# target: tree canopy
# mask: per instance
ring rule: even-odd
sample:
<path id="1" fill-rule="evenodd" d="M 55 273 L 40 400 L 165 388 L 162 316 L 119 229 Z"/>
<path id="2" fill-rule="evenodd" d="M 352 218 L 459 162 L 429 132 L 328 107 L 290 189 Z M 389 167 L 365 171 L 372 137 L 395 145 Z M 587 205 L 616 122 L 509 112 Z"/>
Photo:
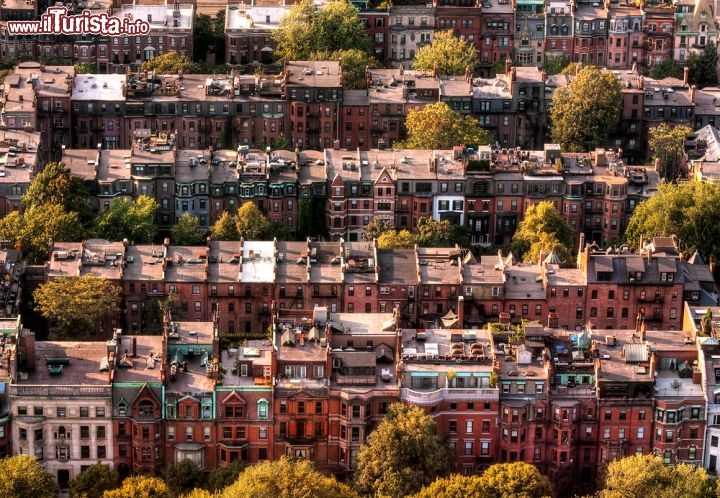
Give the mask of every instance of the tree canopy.
<path id="1" fill-rule="evenodd" d="M 377 239 L 377 245 L 379 249 L 409 249 L 414 247 L 415 243 L 415 236 L 409 231 L 405 229 L 398 231 L 391 229 L 381 234 Z"/>
<path id="2" fill-rule="evenodd" d="M 670 77 L 675 78 L 683 78 L 683 69 L 673 58 L 668 58 L 654 65 L 650 72 L 650 77 L 654 79 L 662 79 Z"/>
<path id="3" fill-rule="evenodd" d="M 0 496 L 18 498 L 56 498 L 57 488 L 52 477 L 42 466 L 34 456 L 24 455 L 0 458 Z"/>
<path id="4" fill-rule="evenodd" d="M 373 239 L 377 239 L 386 232 L 394 230 L 391 221 L 387 219 L 375 217 L 364 227 L 361 237 L 363 241 L 372 241 Z"/>
<path id="5" fill-rule="evenodd" d="M 172 498 L 167 485 L 162 479 L 156 477 L 142 476 L 133 476 L 125 479 L 119 488 L 104 492 L 103 498 Z"/>
<path id="6" fill-rule="evenodd" d="M 623 496 L 640 497 L 673 498 L 682 496 L 687 497 L 705 497 L 716 496 L 705 471 L 702 467 L 682 463 L 671 466 L 665 464 L 662 457 L 653 455 L 633 455 L 619 460 L 615 460 L 609 463 L 604 481 L 604 488 L 599 494 L 599 498 L 606 498 Z"/>
<path id="7" fill-rule="evenodd" d="M 543 67 L 547 75 L 553 75 L 560 74 L 570 63 L 569 59 L 563 55 L 555 55 L 546 57 L 545 63 Z"/>
<path id="8" fill-rule="evenodd" d="M 717 48 L 713 41 L 709 41 L 701 53 L 691 53 L 688 58 L 687 65 L 689 69 L 689 82 L 700 87 L 717 86 L 718 82 L 717 66 L 718 60 L 718 55 Z"/>
<path id="9" fill-rule="evenodd" d="M 647 239 L 657 236 L 677 235 L 683 252 L 690 253 L 698 250 L 705 260 L 713 259 L 717 262 L 720 258 L 720 233 L 717 229 L 720 224 L 720 190 L 717 185 L 692 181 L 688 183 L 659 185 L 658 193 L 638 205 L 635 209 L 625 231 L 625 241 L 637 248 L 641 235 Z"/>
<path id="10" fill-rule="evenodd" d="M 236 223 L 236 228 L 238 236 L 247 240 L 262 240 L 267 237 L 271 229 L 271 224 L 259 209 L 252 201 L 243 203 L 235 217 Z"/>
<path id="11" fill-rule="evenodd" d="M 558 88 L 554 94 L 550 115 L 552 123 L 552 141 L 559 143 L 564 151 L 588 151 L 607 144 L 615 131 L 619 122 L 621 107 L 621 85 L 613 73 L 609 71 L 603 71 L 593 66 L 586 66 L 581 69 L 576 77 L 572 79 L 567 88 Z"/>
<path id="12" fill-rule="evenodd" d="M 190 246 L 197 245 L 201 245 L 204 241 L 204 231 L 199 228 L 199 219 L 197 216 L 193 216 L 186 211 L 177 221 L 172 230 L 172 242 L 176 245 L 186 245 Z"/>
<path id="13" fill-rule="evenodd" d="M 366 53 L 369 47 L 367 38 L 364 33 L 364 26 L 359 16 L 358 9 L 346 0 L 332 0 L 322 10 L 309 0 L 303 0 L 299 3 L 295 4 L 281 20 L 278 27 L 273 36 L 277 44 L 276 56 L 281 59 L 296 60 L 315 60 L 312 54 L 325 51 L 329 48 L 333 50 L 345 50 L 358 49 Z"/>
<path id="14" fill-rule="evenodd" d="M 284 456 L 278 460 L 265 462 L 251 466 L 242 472 L 236 482 L 225 489 L 222 494 L 222 498 L 358 498 L 356 493 L 346 485 L 338 482 L 332 477 L 328 477 L 315 470 L 312 463 L 305 459 L 296 459 Z"/>
<path id="15" fill-rule="evenodd" d="M 162 473 L 171 495 L 176 497 L 189 492 L 195 489 L 204 487 L 206 482 L 206 476 L 204 472 L 196 463 L 189 459 L 185 459 L 174 465 L 167 466 Z"/>
<path id="16" fill-rule="evenodd" d="M 464 116 L 453 110 L 445 102 L 438 102 L 426 106 L 420 110 L 413 109 L 409 111 L 405 123 L 407 130 L 407 140 L 394 144 L 394 148 L 425 149 L 450 149 L 455 146 L 461 145 L 474 146 L 490 144 L 491 140 L 489 133 L 481 127 L 476 118 L 472 116 Z"/>
<path id="17" fill-rule="evenodd" d="M 61 204 L 51 204 L 41 205 L 32 205 L 22 212 L 16 211 L 11 212 L 0 220 L 0 237 L 6 240 L 12 240 L 21 244 L 24 256 L 31 264 L 42 264 L 48 260 L 51 241 L 61 241 L 72 242 L 82 240 L 85 232 L 77 212 L 67 212 Z"/>
<path id="18" fill-rule="evenodd" d="M 146 195 L 141 195 L 132 201 L 121 199 L 115 199 L 106 210 L 102 211 L 95 219 L 95 229 L 98 236 L 113 241 L 120 241 L 126 238 L 132 243 L 137 244 L 149 243 L 153 241 L 156 230 L 155 217 L 159 206 L 153 198 Z"/>
<path id="19" fill-rule="evenodd" d="M 397 403 L 390 406 L 385 417 L 370 435 L 367 443 L 362 446 L 358 455 L 355 482 L 356 487 L 361 493 L 395 498 L 399 498 L 418 492 L 422 487 L 431 483 L 439 476 L 443 476 L 449 473 L 454 460 L 451 448 L 436 432 L 434 419 L 419 407 Z"/>
<path id="20" fill-rule="evenodd" d="M 41 171 L 34 176 L 27 191 L 22 198 L 22 204 L 25 209 L 35 206 L 53 204 L 62 205 L 66 212 L 77 212 L 83 220 L 89 220 L 91 214 L 87 202 L 89 193 L 82 180 L 71 174 L 69 169 L 64 164 L 55 162 L 48 162 Z"/>
<path id="21" fill-rule="evenodd" d="M 452 30 L 446 31 L 436 31 L 430 44 L 424 45 L 417 51 L 413 64 L 413 69 L 428 71 L 432 71 L 437 63 L 438 71 L 437 76 L 448 76 L 465 74 L 468 68 L 473 71 L 478 59 L 477 52 L 473 44 L 454 36 Z"/>
<path id="22" fill-rule="evenodd" d="M 549 200 L 532 205 L 527 208 L 512 240 L 512 250 L 515 256 L 527 262 L 538 262 L 541 250 L 545 256 L 554 250 L 562 260 L 567 261 L 572 250 L 573 241 L 571 229 L 565 222 L 554 203 Z"/>
<path id="23" fill-rule="evenodd" d="M 115 489 L 118 485 L 119 477 L 117 472 L 101 462 L 95 464 L 90 466 L 82 472 L 70 482 L 70 494 L 71 498 L 102 498 L 105 491 Z"/>
<path id="24" fill-rule="evenodd" d="M 693 131 L 690 127 L 682 125 L 678 126 L 672 126 L 665 122 L 649 129 L 648 145 L 653 158 L 659 161 L 660 169 L 659 170 L 661 178 L 675 179 L 680 172 L 679 168 L 684 156 L 684 148 L 686 137 Z"/>
<path id="25" fill-rule="evenodd" d="M 186 74 L 197 73 L 202 71 L 202 67 L 191 60 L 186 56 L 175 51 L 171 51 L 164 54 L 155 56 L 151 59 L 144 61 L 141 66 L 141 71 L 155 71 L 156 74 L 168 75 L 182 72 Z"/>
<path id="26" fill-rule="evenodd" d="M 553 489 L 550 480 L 539 471 L 534 465 L 523 462 L 514 462 L 512 463 L 500 463 L 490 466 L 479 478 L 480 487 L 484 489 L 483 497 L 492 498 L 512 497 L 533 498 L 539 498 L 553 496 Z"/>
<path id="27" fill-rule="evenodd" d="M 58 323 L 56 331 L 59 335 L 70 335 L 74 338 L 88 334 L 98 325 L 99 320 L 116 312 L 119 304 L 121 291 L 119 287 L 107 279 L 88 273 L 81 276 L 62 276 L 40 285 L 34 292 L 35 308 L 48 320 Z"/>
<path id="28" fill-rule="evenodd" d="M 240 239 L 237 229 L 236 221 L 234 215 L 232 215 L 227 211 L 223 211 L 220 216 L 210 228 L 210 232 L 213 239 L 231 241 Z"/>

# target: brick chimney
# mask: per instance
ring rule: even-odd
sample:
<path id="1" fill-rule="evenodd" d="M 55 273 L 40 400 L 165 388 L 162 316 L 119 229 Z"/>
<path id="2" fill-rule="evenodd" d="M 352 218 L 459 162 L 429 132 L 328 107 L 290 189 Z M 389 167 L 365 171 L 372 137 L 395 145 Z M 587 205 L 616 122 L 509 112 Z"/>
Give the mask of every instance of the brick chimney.
<path id="1" fill-rule="evenodd" d="M 687 86 L 689 82 L 689 67 L 687 66 L 686 65 L 683 69 L 683 84 Z"/>
<path id="2" fill-rule="evenodd" d="M 463 327 L 464 329 L 464 295 L 459 295 L 458 298 L 457 312 L 458 320 L 458 328 L 462 329 Z"/>

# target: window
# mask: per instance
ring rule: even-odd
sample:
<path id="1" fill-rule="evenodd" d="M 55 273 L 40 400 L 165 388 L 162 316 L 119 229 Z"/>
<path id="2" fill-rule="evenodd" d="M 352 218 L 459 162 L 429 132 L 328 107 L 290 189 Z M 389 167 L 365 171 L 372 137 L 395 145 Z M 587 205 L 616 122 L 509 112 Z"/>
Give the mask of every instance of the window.
<path id="1" fill-rule="evenodd" d="M 261 419 L 267 419 L 268 417 L 268 412 L 269 404 L 267 400 L 263 398 L 264 399 L 260 399 L 257 403 L 257 417 Z"/>

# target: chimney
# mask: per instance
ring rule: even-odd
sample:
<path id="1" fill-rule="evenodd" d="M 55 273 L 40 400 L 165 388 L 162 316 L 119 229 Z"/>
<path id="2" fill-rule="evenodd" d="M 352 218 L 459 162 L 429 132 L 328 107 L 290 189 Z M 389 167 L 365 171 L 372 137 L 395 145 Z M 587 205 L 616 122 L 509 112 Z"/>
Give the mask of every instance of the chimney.
<path id="1" fill-rule="evenodd" d="M 464 297 L 465 296 L 462 295 L 458 296 L 457 316 L 458 314 L 458 328 L 462 329 L 463 327 L 464 329 Z"/>
<path id="2" fill-rule="evenodd" d="M 132 356 L 133 358 L 137 357 L 137 339 L 136 337 L 132 337 Z"/>
<path id="3" fill-rule="evenodd" d="M 686 65 L 683 69 L 683 84 L 687 86 L 689 82 L 689 67 L 687 66 Z"/>
<path id="4" fill-rule="evenodd" d="M 512 66 L 512 62 L 510 58 L 508 57 L 505 62 L 505 72 L 506 76 L 509 76 L 511 71 Z"/>
<path id="5" fill-rule="evenodd" d="M 439 62 L 437 61 L 435 61 L 433 67 L 432 73 L 432 77 L 435 78 L 439 76 Z"/>
<path id="6" fill-rule="evenodd" d="M 695 85 L 691 85 L 690 88 L 690 102 L 693 103 L 694 103 L 695 89 L 696 88 Z"/>
<path id="7" fill-rule="evenodd" d="M 585 240 L 585 236 L 583 232 L 581 232 L 579 236 L 579 249 L 578 247 L 579 252 L 582 252 L 584 250 Z"/>
<path id="8" fill-rule="evenodd" d="M 640 341 L 644 343 L 646 340 L 646 327 L 644 321 L 642 318 L 640 328 L 639 334 L 640 333 L 639 338 L 640 336 Z"/>

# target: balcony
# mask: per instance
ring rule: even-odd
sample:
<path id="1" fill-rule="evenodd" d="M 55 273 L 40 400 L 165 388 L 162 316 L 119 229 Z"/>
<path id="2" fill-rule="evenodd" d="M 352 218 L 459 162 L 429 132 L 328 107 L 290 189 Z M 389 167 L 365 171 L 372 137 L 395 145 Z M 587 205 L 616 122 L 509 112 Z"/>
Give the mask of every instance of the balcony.
<path id="1" fill-rule="evenodd" d="M 431 406 L 443 401 L 469 401 L 467 402 L 496 401 L 499 399 L 499 390 L 495 388 L 443 388 L 432 391 L 419 391 L 408 388 L 401 388 L 401 400 L 410 402 L 419 406 Z"/>

